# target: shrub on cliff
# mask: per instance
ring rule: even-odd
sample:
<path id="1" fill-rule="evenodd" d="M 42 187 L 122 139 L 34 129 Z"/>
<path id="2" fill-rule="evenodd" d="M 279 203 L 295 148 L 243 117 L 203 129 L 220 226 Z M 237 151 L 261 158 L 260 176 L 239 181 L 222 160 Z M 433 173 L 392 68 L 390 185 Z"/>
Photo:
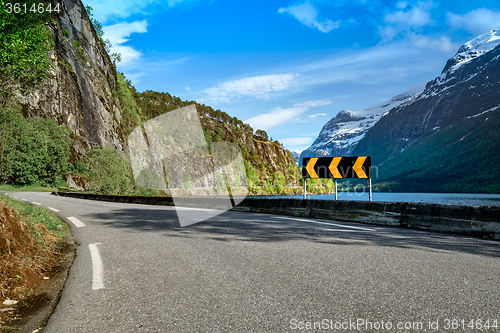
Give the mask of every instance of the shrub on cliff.
<path id="1" fill-rule="evenodd" d="M 0 109 L 0 182 L 21 185 L 26 185 L 36 183 L 42 183 L 42 185 L 54 184 L 63 180 L 63 174 L 67 168 L 71 145 L 70 132 L 67 128 L 58 125 L 54 120 L 37 118 L 25 118 L 17 111 L 10 109 Z"/>
<path id="2" fill-rule="evenodd" d="M 20 84 L 22 89 L 27 89 L 41 82 L 45 76 L 50 64 L 47 55 L 47 51 L 53 47 L 53 41 L 47 28 L 45 23 L 50 21 L 50 14 L 46 12 L 42 13 L 19 14 L 7 13 L 7 1 L 0 0 L 0 105 L 6 105 L 12 94 L 15 84 Z M 30 8 L 32 4 L 44 2 L 48 1 L 26 1 L 27 7 Z"/>
<path id="3" fill-rule="evenodd" d="M 137 104 L 133 96 L 133 91 L 131 87 L 130 81 L 125 80 L 125 78 L 122 73 L 117 73 L 117 91 L 118 97 L 120 101 L 122 112 L 122 116 L 121 123 L 125 131 L 127 136 L 131 133 L 133 129 L 141 124 L 141 119 L 139 115 L 143 112 Z"/>
<path id="4" fill-rule="evenodd" d="M 90 186 L 92 191 L 101 194 L 120 194 L 128 191 L 131 180 L 133 178 L 125 160 L 116 149 L 109 148 L 101 148 L 97 149 L 93 149 L 88 155 L 87 162 L 88 174 L 90 178 Z"/>

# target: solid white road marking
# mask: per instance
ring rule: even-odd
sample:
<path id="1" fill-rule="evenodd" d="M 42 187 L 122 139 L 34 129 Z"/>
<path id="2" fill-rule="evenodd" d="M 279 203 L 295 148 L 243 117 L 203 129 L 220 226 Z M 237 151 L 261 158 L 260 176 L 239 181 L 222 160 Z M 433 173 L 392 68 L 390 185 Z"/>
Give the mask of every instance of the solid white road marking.
<path id="1" fill-rule="evenodd" d="M 96 243 L 94 244 L 89 244 L 89 249 L 91 254 L 92 264 L 93 275 L 92 284 L 92 288 L 93 290 L 100 289 L 104 289 L 103 270 L 103 266 L 100 254 L 98 249 L 97 245 L 101 243 Z"/>
<path id="2" fill-rule="evenodd" d="M 41 206 L 41 204 L 36 202 L 31 202 L 36 205 Z"/>
<path id="3" fill-rule="evenodd" d="M 318 221 L 302 219 L 286 217 L 276 217 L 274 218 L 282 219 L 293 220 L 319 224 L 328 225 L 344 228 L 367 231 L 376 231 L 373 229 L 371 229 L 359 227 L 349 226 L 340 224 L 330 223 Z"/>
<path id="4" fill-rule="evenodd" d="M 60 210 L 50 207 L 47 207 L 48 209 L 53 211 L 56 212 L 60 212 Z"/>
<path id="5" fill-rule="evenodd" d="M 81 227 L 85 227 L 86 225 L 81 221 L 74 217 L 68 217 L 68 221 L 69 219 L 75 226 L 79 228 Z"/>

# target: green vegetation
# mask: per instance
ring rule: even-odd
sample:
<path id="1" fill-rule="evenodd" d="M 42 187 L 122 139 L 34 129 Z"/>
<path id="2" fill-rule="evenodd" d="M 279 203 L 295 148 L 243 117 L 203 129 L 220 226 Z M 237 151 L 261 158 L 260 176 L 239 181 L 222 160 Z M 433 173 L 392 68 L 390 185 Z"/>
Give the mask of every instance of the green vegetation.
<path id="1" fill-rule="evenodd" d="M 69 130 L 60 126 L 53 120 L 23 117 L 20 109 L 16 109 L 6 102 L 18 83 L 28 92 L 42 81 L 50 65 L 47 53 L 54 45 L 46 25 L 57 24 L 47 12 L 43 14 L 18 15 L 6 14 L 6 0 L 0 0 L 0 101 L 0 178 L 0 186 L 6 189 L 53 189 L 60 186 L 67 187 L 64 181 L 70 174 L 77 184 L 85 185 L 90 192 L 110 194 L 123 194 L 131 190 L 138 195 L 162 194 L 161 191 L 139 189 L 135 184 L 128 159 L 112 148 L 94 149 L 85 157 L 71 150 L 71 141 L 79 139 Z M 115 96 L 121 109 L 121 128 L 126 136 L 143 123 L 159 115 L 195 103 L 202 124 L 207 142 L 233 142 L 239 146 L 244 157 L 248 177 L 247 181 L 252 193 L 284 193 L 300 179 L 297 168 L 292 162 L 290 152 L 282 152 L 283 146 L 277 141 L 269 140 L 267 133 L 261 130 L 254 131 L 250 126 L 220 110 L 192 101 L 184 101 L 167 93 L 147 91 L 140 94 L 122 74 L 117 73 Z M 92 7 L 86 6 L 88 16 L 107 52 L 111 52 L 109 40 L 104 40 L 104 31 L 101 23 L 94 18 Z M 82 56 L 82 61 L 88 61 L 79 39 L 68 40 Z M 182 179 L 189 189 L 194 187 L 190 176 Z M 120 61 L 120 54 L 112 54 L 111 59 Z M 66 37 L 71 37 L 70 31 L 65 30 L 61 33 Z M 70 66 L 66 59 L 61 59 L 66 65 Z M 30 5 L 36 1 L 27 1 Z"/>
<path id="2" fill-rule="evenodd" d="M 95 29 L 99 39 L 103 45 L 106 51 L 109 55 L 112 61 L 115 62 L 120 62 L 121 60 L 121 54 L 119 53 L 111 53 L 112 43 L 108 40 L 110 39 L 105 39 L 103 38 L 104 34 L 104 31 L 101 22 L 94 18 L 93 12 L 93 8 L 90 6 L 86 6 L 85 8 L 89 17 L 90 20 L 94 28 Z"/>
<path id="3" fill-rule="evenodd" d="M 34 293 L 39 294 L 43 291 L 37 288 L 39 281 L 38 276 L 48 276 L 55 268 L 62 257 L 61 253 L 67 250 L 65 239 L 70 230 L 68 225 L 54 215 L 42 208 L 34 207 L 5 196 L 0 196 L 0 256 L 2 264 L 2 279 L 0 279 L 0 293 L 3 299 L 20 299 Z M 17 325 L 12 322 L 8 324 L 12 319 L 19 319 L 25 315 L 21 311 L 9 314 L 4 312 L 0 319 L 0 332 L 18 332 Z"/>
<path id="4" fill-rule="evenodd" d="M 5 196 L 0 196 L 0 201 L 7 206 L 14 208 L 14 210 L 22 216 L 23 220 L 29 224 L 32 234 L 44 249 L 46 245 L 40 231 L 34 226 L 38 224 L 44 225 L 53 235 L 57 237 L 59 246 L 63 245 L 63 240 L 70 230 L 68 225 L 63 221 L 53 214 L 42 208 L 29 205 Z"/>
<path id="5" fill-rule="evenodd" d="M 0 107 L 5 105 L 12 95 L 14 86 L 19 83 L 23 90 L 27 90 L 37 85 L 43 80 L 50 65 L 47 55 L 47 52 L 52 49 L 54 44 L 45 23 L 50 22 L 50 14 L 46 12 L 42 14 L 38 13 L 31 13 L 28 15 L 22 15 L 8 14 L 6 11 L 6 0 L 0 0 Z M 27 6 L 40 3 L 48 3 L 51 1 L 26 1 Z"/>
<path id="6" fill-rule="evenodd" d="M 124 75 L 120 73 L 117 73 L 117 87 L 116 91 L 119 99 L 122 111 L 122 115 L 121 124 L 127 136 L 131 133 L 134 128 L 142 124 L 140 116 L 142 112 L 138 106 L 133 96 L 134 90 L 132 86 L 130 81 L 125 79 Z"/>
<path id="7" fill-rule="evenodd" d="M 91 181 L 91 190 L 94 192 L 104 194 L 123 194 L 128 191 L 133 177 L 126 161 L 117 150 L 110 148 L 101 148 L 99 149 L 93 149 L 90 153 L 87 160 L 87 171 Z"/>
<path id="8" fill-rule="evenodd" d="M 247 185 L 250 193 L 259 194 L 273 194 L 301 192 L 301 189 L 297 186 L 301 177 L 298 168 L 292 161 L 293 154 L 287 150 L 277 141 L 273 142 L 269 140 L 266 132 L 261 130 L 254 131 L 251 126 L 234 117 L 220 110 L 215 110 L 209 106 L 191 101 L 183 101 L 179 98 L 166 93 L 162 93 L 151 91 L 146 91 L 142 93 L 137 92 L 130 82 L 126 81 L 128 89 L 132 92 L 137 105 L 142 112 L 138 113 L 143 123 L 167 112 L 190 105 L 195 104 L 204 131 L 204 135 L 207 142 L 233 142 L 239 146 L 245 162 L 245 167 L 247 174 Z M 264 153 L 254 148 L 249 150 L 248 144 L 259 148 L 257 144 L 266 145 L 272 150 L 276 151 L 281 150 L 285 151 L 285 158 L 278 156 L 276 161 L 277 167 L 264 157 Z"/>
<path id="9" fill-rule="evenodd" d="M 379 165 L 378 169 L 379 177 L 374 179 L 374 189 L 381 191 L 406 192 L 473 192 L 500 193 L 500 185 L 495 177 L 500 174 L 500 133 L 498 129 L 500 125 L 500 115 L 492 113 L 468 119 L 455 125 L 448 126 L 421 140 L 416 144 L 387 160 L 394 144 L 390 142 L 370 149 L 362 153 L 372 155 L 372 161 Z"/>
<path id="10" fill-rule="evenodd" d="M 51 192 L 56 191 L 60 188 L 68 188 L 68 185 L 64 181 L 57 184 L 52 185 L 45 185 L 45 186 L 40 183 L 37 183 L 26 185 L 0 184 L 0 191 L 14 191 L 37 192 Z"/>
<path id="11" fill-rule="evenodd" d="M 58 125 L 54 120 L 37 118 L 24 118 L 19 111 L 11 109 L 0 109 L 0 183 L 6 183 L 18 185 L 23 185 L 39 183 L 44 186 L 63 182 L 63 174 L 68 166 L 68 162 L 71 144 L 70 131 L 66 128 Z"/>

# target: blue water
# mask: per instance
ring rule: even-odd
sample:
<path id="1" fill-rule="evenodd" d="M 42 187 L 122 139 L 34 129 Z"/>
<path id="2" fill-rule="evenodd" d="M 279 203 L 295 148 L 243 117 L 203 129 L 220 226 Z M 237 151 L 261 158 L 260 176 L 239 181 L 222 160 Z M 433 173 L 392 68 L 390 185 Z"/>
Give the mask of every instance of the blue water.
<path id="1" fill-rule="evenodd" d="M 395 193 L 373 192 L 372 196 L 373 201 L 396 202 L 411 202 L 420 203 L 418 202 L 445 204 L 476 206 L 500 206 L 500 194 L 486 194 L 464 193 Z M 338 200 L 353 200 L 368 201 L 369 197 L 368 193 L 356 193 L 352 192 L 338 192 Z M 335 200 L 335 194 L 323 194 L 321 195 L 308 195 L 307 199 Z M 302 199 L 304 195 L 275 195 L 273 196 L 257 196 L 259 197 L 282 198 L 297 198 Z"/>

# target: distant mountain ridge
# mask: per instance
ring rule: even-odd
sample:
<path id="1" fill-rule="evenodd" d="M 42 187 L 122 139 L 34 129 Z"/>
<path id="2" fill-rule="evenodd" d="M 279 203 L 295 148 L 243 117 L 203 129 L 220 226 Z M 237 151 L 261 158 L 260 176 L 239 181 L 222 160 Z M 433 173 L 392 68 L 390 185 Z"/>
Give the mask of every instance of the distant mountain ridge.
<path id="1" fill-rule="evenodd" d="M 421 192 L 500 192 L 500 182 L 497 178 L 500 173 L 500 133 L 498 129 L 500 125 L 500 30 L 496 29 L 475 38 L 461 46 L 456 54 L 448 60 L 439 76 L 428 82 L 422 92 L 400 102 L 388 110 L 371 126 L 363 134 L 357 133 L 360 138 L 356 143 L 354 136 L 350 145 L 341 145 L 339 139 L 345 132 L 342 126 L 354 128 L 356 121 L 360 121 L 358 116 L 352 115 L 351 122 L 342 122 L 346 115 L 341 114 L 329 121 L 316 141 L 304 152 L 313 153 L 324 151 L 331 155 L 339 154 L 372 155 L 372 165 L 379 167 L 374 183 L 379 190 Z"/>
<path id="2" fill-rule="evenodd" d="M 453 124 L 477 115 L 487 110 L 494 111 L 500 104 L 498 85 L 500 81 L 499 59 L 500 49 L 500 39 L 494 39 L 495 43 L 491 43 L 492 36 L 500 36 L 500 30 L 493 30 L 488 33 L 475 38 L 461 47 L 455 56 L 449 59 L 441 75 L 426 84 L 424 91 L 413 98 L 397 106 L 377 122 L 357 145 L 354 151 L 359 152 L 386 142 L 391 142 L 393 148 L 390 154 L 386 154 L 385 160 L 406 149 L 422 138 Z M 481 40 L 485 43 L 474 43 Z M 457 58 L 462 60 L 457 62 Z"/>
<path id="3" fill-rule="evenodd" d="M 405 92 L 386 101 L 377 105 L 357 111 L 342 110 L 333 118 L 324 125 L 318 137 L 311 146 L 302 152 L 301 158 L 319 156 L 333 156 L 350 155 L 359 141 L 363 138 L 370 128 L 376 124 L 382 116 L 386 115 L 392 108 L 412 98 L 414 95 L 409 92 Z"/>

